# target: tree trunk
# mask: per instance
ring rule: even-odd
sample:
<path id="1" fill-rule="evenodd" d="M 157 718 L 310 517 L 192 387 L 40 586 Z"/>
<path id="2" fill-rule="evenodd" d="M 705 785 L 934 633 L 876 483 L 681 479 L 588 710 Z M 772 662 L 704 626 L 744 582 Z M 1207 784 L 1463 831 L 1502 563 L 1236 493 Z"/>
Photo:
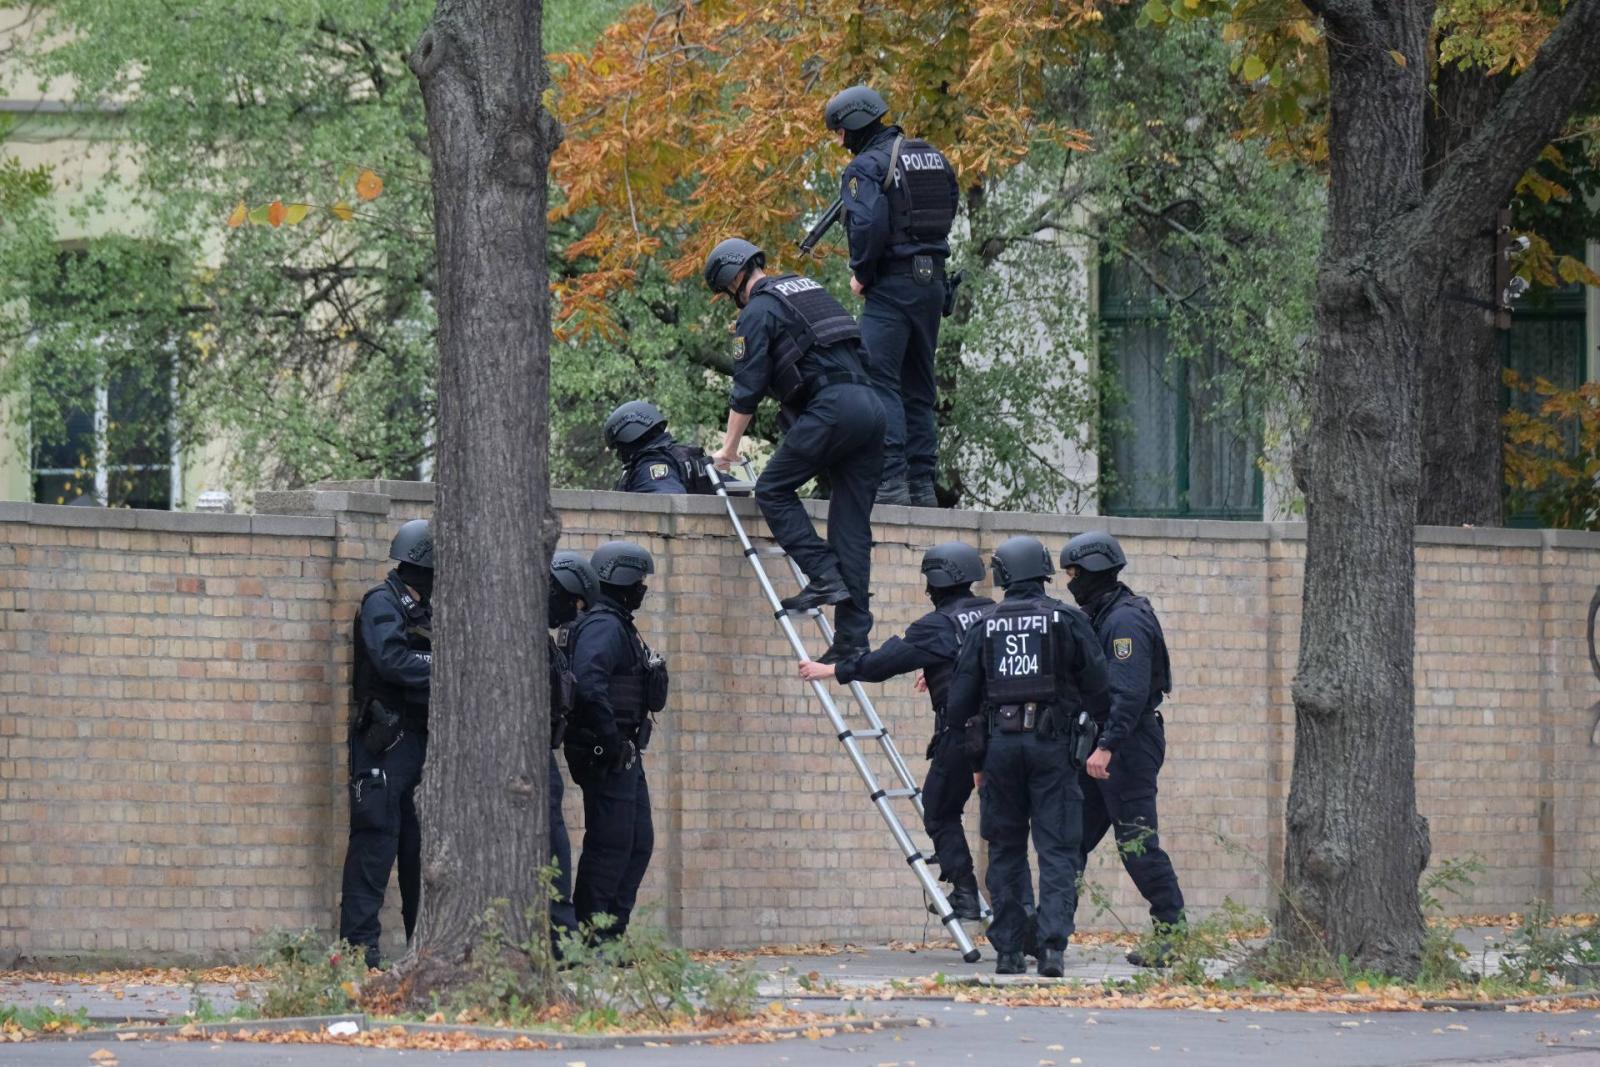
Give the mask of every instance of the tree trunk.
<path id="1" fill-rule="evenodd" d="M 1434 304 L 1424 337 L 1421 374 L 1423 404 L 1422 481 L 1418 520 L 1421 525 L 1502 525 L 1504 493 L 1501 364 L 1501 341 L 1493 311 L 1467 301 L 1497 302 L 1494 228 L 1497 210 L 1462 233 L 1464 255 L 1446 266 L 1442 299 Z M 1504 87 L 1504 79 L 1487 77 L 1482 71 L 1449 65 L 1437 69 L 1435 98 L 1427 115 L 1425 185 L 1430 188 L 1453 154 L 1463 146 L 1494 107 Z"/>
<path id="2" fill-rule="evenodd" d="M 539 0 L 442 0 L 409 61 L 426 101 L 439 265 L 439 492 L 435 526 L 440 572 L 429 758 L 419 802 L 423 837 L 423 906 L 411 954 L 402 966 L 414 998 L 453 980 L 471 953 L 484 911 L 496 900 L 508 901 L 504 922 L 513 944 L 545 936 L 547 904 L 537 875 L 547 860 L 548 681 L 545 632 L 548 562 L 557 530 L 548 492 L 548 356 L 550 328 L 546 263 L 546 167 L 561 130 L 540 104 L 545 85 Z"/>
<path id="3" fill-rule="evenodd" d="M 1414 777 L 1414 532 L 1421 479 L 1419 368 L 1432 308 L 1441 300 L 1452 264 L 1467 256 L 1480 221 L 1508 199 L 1518 177 L 1560 127 L 1600 72 L 1588 48 L 1600 28 L 1600 0 L 1573 0 L 1536 59 L 1423 194 L 1426 49 L 1434 5 L 1426 0 L 1307 0 L 1326 25 L 1330 87 L 1330 212 L 1317 280 L 1318 362 L 1312 378 L 1312 426 L 1295 458 L 1296 475 L 1307 501 L 1307 543 L 1299 667 L 1295 682 L 1296 750 L 1288 805 L 1284 895 L 1274 928 L 1279 947 L 1325 961 L 1344 956 L 1356 966 L 1404 975 L 1416 972 L 1425 931 L 1416 888 L 1429 854 L 1427 826 L 1417 810 Z"/>

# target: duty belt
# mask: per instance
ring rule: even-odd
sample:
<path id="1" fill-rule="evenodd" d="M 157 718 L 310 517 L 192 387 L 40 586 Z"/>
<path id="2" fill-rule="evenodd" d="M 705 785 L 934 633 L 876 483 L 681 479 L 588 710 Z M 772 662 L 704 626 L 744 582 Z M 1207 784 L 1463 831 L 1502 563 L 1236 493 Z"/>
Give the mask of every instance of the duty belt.
<path id="1" fill-rule="evenodd" d="M 878 271 L 879 275 L 889 275 L 910 274 L 914 272 L 914 257 L 905 257 L 881 262 Z M 945 270 L 943 257 L 930 254 L 934 264 L 934 273 L 936 277 L 944 277 Z"/>

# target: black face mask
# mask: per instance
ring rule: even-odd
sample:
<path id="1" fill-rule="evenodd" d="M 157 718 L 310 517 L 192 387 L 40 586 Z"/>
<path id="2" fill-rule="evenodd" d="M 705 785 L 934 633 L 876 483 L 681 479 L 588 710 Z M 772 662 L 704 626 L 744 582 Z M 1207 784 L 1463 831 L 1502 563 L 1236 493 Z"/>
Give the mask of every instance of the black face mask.
<path id="1" fill-rule="evenodd" d="M 557 584 L 552 583 L 547 604 L 547 628 L 554 629 L 571 621 L 577 616 L 577 604 L 572 595 Z"/>
<path id="2" fill-rule="evenodd" d="M 1067 582 L 1069 592 L 1080 607 L 1085 606 L 1103 594 L 1115 588 L 1118 582 L 1119 570 L 1095 572 L 1080 570 L 1079 574 Z"/>
<path id="3" fill-rule="evenodd" d="M 844 143 L 847 150 L 854 154 L 858 154 L 880 133 L 885 129 L 881 119 L 876 119 L 867 125 L 857 130 L 846 130 L 844 134 Z"/>
<path id="4" fill-rule="evenodd" d="M 409 564 L 402 564 L 398 569 L 401 580 L 415 592 L 421 601 L 425 604 L 431 602 L 431 597 L 434 585 L 434 574 L 433 570 Z"/>
<path id="5" fill-rule="evenodd" d="M 602 583 L 602 591 L 605 596 L 623 610 L 631 613 L 640 607 L 647 591 L 648 587 L 642 583 L 630 586 L 621 586 L 608 583 Z"/>

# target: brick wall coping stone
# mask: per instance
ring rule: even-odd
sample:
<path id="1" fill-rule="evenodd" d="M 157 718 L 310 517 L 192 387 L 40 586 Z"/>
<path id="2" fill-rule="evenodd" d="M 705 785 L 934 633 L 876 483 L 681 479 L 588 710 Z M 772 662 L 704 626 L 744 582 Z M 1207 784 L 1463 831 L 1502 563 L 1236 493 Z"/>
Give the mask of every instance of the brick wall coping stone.
<path id="1" fill-rule="evenodd" d="M 297 514 L 232 514 L 38 504 L 0 500 L 0 522 L 14 522 L 41 526 L 211 534 L 334 537 L 337 521 L 332 515 L 320 516 Z"/>
<path id="2" fill-rule="evenodd" d="M 0 501 L 0 521 L 49 526 L 201 533 L 333 537 L 335 532 L 334 513 L 347 512 L 387 515 L 391 501 L 428 502 L 434 499 L 433 484 L 375 479 L 320 483 L 315 489 L 258 492 L 255 514 L 225 514 L 69 506 Z M 875 526 L 968 530 L 977 535 L 1041 534 L 1067 537 L 1092 529 L 1105 529 L 1113 534 L 1132 538 L 1304 541 L 1305 523 L 1114 517 L 926 509 L 880 505 L 872 516 Z M 552 492 L 552 504 L 559 510 L 573 512 L 613 511 L 655 515 L 722 515 L 724 503 L 716 497 L 557 489 Z M 1544 529 L 1418 526 L 1417 543 L 1492 547 L 1600 549 L 1600 532 Z M 827 501 L 804 501 L 808 511 L 816 518 L 826 517 Z M 740 515 L 756 516 L 755 501 L 743 497 L 735 502 Z"/>

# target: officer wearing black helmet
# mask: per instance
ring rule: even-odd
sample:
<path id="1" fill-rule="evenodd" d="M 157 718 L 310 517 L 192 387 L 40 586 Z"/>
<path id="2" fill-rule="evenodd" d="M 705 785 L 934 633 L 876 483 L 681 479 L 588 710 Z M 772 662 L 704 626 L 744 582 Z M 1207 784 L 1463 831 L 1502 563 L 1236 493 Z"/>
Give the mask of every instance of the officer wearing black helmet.
<path id="1" fill-rule="evenodd" d="M 964 634 L 985 609 L 995 605 L 991 598 L 973 594 L 972 583 L 984 577 L 984 566 L 977 550 L 958 541 L 932 547 L 924 554 L 921 569 L 934 610 L 912 623 L 903 637 L 894 637 L 871 653 L 846 659 L 834 666 L 808 662 L 800 664 L 800 675 L 808 681 L 835 677 L 844 685 L 855 681 L 878 682 L 921 669 L 935 714 L 935 731 L 925 754 L 931 763 L 923 788 L 924 825 L 934 845 L 943 880 L 954 886 L 948 900 L 959 917 L 973 922 L 981 917 L 981 905 L 971 852 L 962 827 L 962 811 L 973 790 L 971 766 L 965 752 L 959 723 L 952 724 L 945 715 L 951 677 Z"/>
<path id="2" fill-rule="evenodd" d="M 565 654 L 552 637 L 548 649 L 551 686 L 551 750 L 549 768 L 548 814 L 550 833 L 550 856 L 557 869 L 554 887 L 556 895 L 550 904 L 551 933 L 558 951 L 560 933 L 576 933 L 578 928 L 573 901 L 573 873 L 570 838 L 563 814 L 564 784 L 554 753 L 563 743 L 570 718 L 576 706 L 576 680 Z M 598 600 L 599 582 L 587 558 L 579 552 L 564 550 L 553 553 L 546 622 L 551 630 L 567 627 L 591 604 Z"/>
<path id="3" fill-rule="evenodd" d="M 434 543 L 427 520 L 413 520 L 402 525 L 392 541 L 388 558 L 397 562 L 384 581 L 364 595 L 353 629 L 352 680 L 354 715 L 349 736 L 350 835 L 342 876 L 339 938 L 364 948 L 368 967 L 379 966 L 380 912 L 390 875 L 398 860 L 403 923 L 408 942 L 414 930 L 420 901 L 420 832 L 414 797 L 426 756 L 431 675 L 431 598 L 434 576 Z"/>
<path id="4" fill-rule="evenodd" d="M 947 718 L 965 724 L 970 756 L 983 750 L 978 777 L 981 799 L 981 833 L 991 847 L 987 881 L 994 913 L 988 936 L 997 953 L 997 974 L 1017 974 L 1025 972 L 1027 849 L 1030 826 L 1039 861 L 1037 924 L 1040 976 L 1061 977 L 1064 968 L 1063 951 L 1072 931 L 1077 879 L 1080 872 L 1081 796 L 1074 767 L 1089 716 L 1104 713 L 1107 664 L 1084 612 L 1046 596 L 1043 585 L 1054 571 L 1048 551 L 1033 537 L 1012 537 L 996 548 L 991 560 L 996 582 L 1005 588 L 1004 599 L 975 622 L 962 646 L 951 684 Z"/>
<path id="5" fill-rule="evenodd" d="M 740 442 L 765 394 L 777 397 L 787 429 L 782 443 L 759 477 L 754 494 L 773 535 L 807 575 L 809 585 L 781 603 L 791 612 L 837 604 L 834 643 L 820 660 L 827 664 L 866 650 L 872 619 L 869 609 L 871 531 L 870 514 L 883 461 L 884 411 L 865 374 L 859 329 L 850 314 L 818 283 L 795 274 L 767 277 L 763 252 L 748 241 L 732 237 L 716 245 L 707 260 L 703 277 L 712 292 L 728 294 L 741 309 L 735 329 L 733 386 L 724 445 L 712 458 L 724 470 L 738 459 Z M 798 488 L 821 473 L 829 478 L 828 539 L 820 539 L 798 497 Z"/>
<path id="6" fill-rule="evenodd" d="M 611 541 L 601 545 L 589 559 L 598 583 L 595 599 L 567 632 L 565 645 L 575 678 L 576 700 L 564 747 L 570 773 L 584 795 L 585 833 L 573 896 L 578 922 L 587 924 L 603 913 L 616 921 L 601 936 L 616 937 L 626 929 L 653 850 L 653 824 L 642 754 L 649 744 L 653 714 L 664 708 L 667 683 L 665 666 L 640 639 L 633 617 L 648 590 L 644 580 L 656 570 L 650 552 L 630 541 Z"/>
<path id="7" fill-rule="evenodd" d="M 604 435 L 607 446 L 616 451 L 624 466 L 622 477 L 614 487 L 618 491 L 646 493 L 687 494 L 689 490 L 681 479 L 677 458 L 671 450 L 675 440 L 668 431 L 666 417 L 657 406 L 646 401 L 631 401 L 618 406 L 604 423 Z"/>
<path id="8" fill-rule="evenodd" d="M 1125 869 L 1149 904 L 1156 935 L 1151 944 L 1128 954 L 1129 961 L 1140 966 L 1164 966 L 1168 961 L 1168 935 L 1184 918 L 1184 901 L 1174 869 L 1157 836 L 1157 778 L 1165 757 L 1164 721 L 1158 707 L 1172 686 L 1170 659 L 1161 626 L 1148 600 L 1135 594 L 1119 580 L 1127 559 L 1118 541 L 1106 532 L 1092 531 L 1073 537 L 1062 550 L 1061 561 L 1072 596 L 1088 615 L 1100 641 L 1108 667 L 1109 706 L 1096 747 L 1079 775 L 1084 795 L 1082 853 L 1084 859 L 1111 829 Z"/>
<path id="9" fill-rule="evenodd" d="M 826 104 L 826 128 L 840 133 L 842 145 L 855 156 L 841 176 L 841 196 L 849 245 L 853 292 L 865 297 L 860 327 L 869 358 L 869 371 L 886 410 L 887 436 L 880 502 L 937 507 L 934 485 L 937 459 L 935 352 L 946 293 L 945 262 L 950 253 L 948 238 L 960 199 L 953 168 L 937 148 L 882 121 L 889 108 L 881 96 L 863 84 L 840 91 Z"/>

